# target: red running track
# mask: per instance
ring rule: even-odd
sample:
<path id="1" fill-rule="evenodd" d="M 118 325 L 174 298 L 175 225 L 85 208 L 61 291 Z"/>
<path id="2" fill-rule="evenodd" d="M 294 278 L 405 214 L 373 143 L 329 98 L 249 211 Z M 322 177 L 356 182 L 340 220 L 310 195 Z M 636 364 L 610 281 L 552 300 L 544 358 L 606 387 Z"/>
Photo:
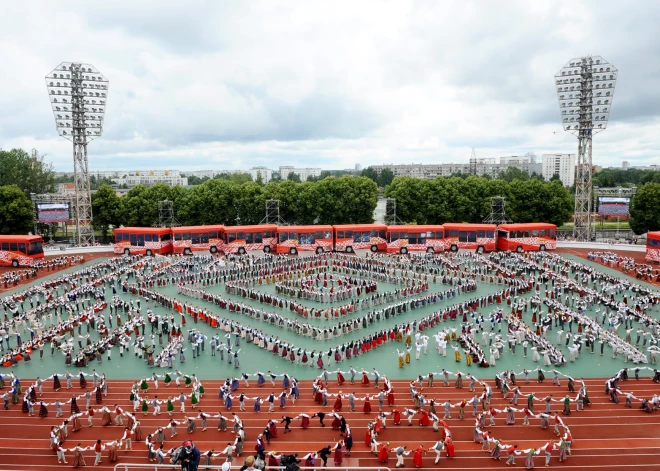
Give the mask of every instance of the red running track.
<path id="1" fill-rule="evenodd" d="M 550 469 L 615 468 L 619 470 L 660 469 L 660 412 L 649 414 L 620 404 L 612 404 L 604 393 L 604 380 L 591 379 L 586 381 L 592 405 L 580 411 L 562 418 L 573 434 L 573 453 L 564 463 L 559 463 L 557 451 L 553 454 Z M 49 471 L 62 468 L 49 446 L 49 427 L 61 424 L 62 418 L 55 418 L 55 408 L 50 405 L 48 418 L 39 418 L 37 406 L 34 418 L 22 413 L 20 403 L 0 412 L 0 468 L 4 471 L 20 470 Z M 424 469 L 475 470 L 505 467 L 506 456 L 495 462 L 473 442 L 473 427 L 472 408 L 468 406 L 465 420 L 457 420 L 458 410 L 453 408 L 449 421 L 457 454 L 451 459 L 443 457 L 439 465 L 433 465 L 434 454 L 424 457 Z M 303 432 L 296 420 L 292 425 L 293 433 L 284 435 L 280 426 L 278 437 L 267 447 L 267 451 L 308 453 L 339 440 L 339 432 L 331 430 L 328 419 L 326 428 L 321 428 L 317 419 L 313 419 L 310 428 Z M 522 426 L 522 413 L 518 413 L 516 426 L 504 425 L 504 414 L 498 416 L 496 427 L 490 428 L 492 435 L 507 444 L 518 444 L 519 448 L 539 447 L 555 437 L 552 428 L 540 430 L 539 419 L 532 418 L 529 426 Z M 364 444 L 367 423 L 377 415 L 377 401 L 371 401 L 375 411 L 368 415 L 361 412 L 362 402 L 356 401 L 357 412 L 348 412 L 348 403 L 345 399 L 343 414 L 352 430 L 354 441 L 352 456 L 344 459 L 344 466 L 378 466 L 377 459 Z M 430 427 L 419 427 L 416 414 L 413 427 L 407 427 L 405 417 L 400 426 L 393 426 L 390 418 L 387 429 L 377 437 L 380 442 L 388 441 L 392 446 L 407 445 L 410 450 L 423 443 L 428 449 L 439 437 Z M 166 449 L 180 445 L 182 440 L 191 438 L 202 453 L 211 449 L 222 450 L 233 437 L 230 429 L 224 433 L 217 430 L 217 419 L 210 419 L 207 432 L 202 432 L 200 427 L 191 435 L 180 425 L 176 439 L 170 439 L 167 432 Z M 124 428 L 113 425 L 102 428 L 98 414 L 91 429 L 82 420 L 83 430 L 74 433 L 69 426 L 69 437 L 64 446 L 71 449 L 79 442 L 88 447 L 100 438 L 105 442 L 121 438 Z M 259 414 L 252 412 L 250 400 L 247 412 L 239 412 L 237 402 L 233 409 L 243 421 L 246 431 L 245 454 L 233 463 L 238 463 L 253 450 L 254 440 L 269 418 L 280 418 L 284 413 L 278 408 L 270 414 L 265 406 Z M 202 408 L 205 413 L 230 415 L 218 397 L 219 381 L 204 381 L 206 392 L 194 413 L 188 405 L 186 414 L 175 412 L 173 417 L 179 421 L 186 415 L 193 416 Z M 300 385 L 301 397 L 294 406 L 289 401 L 285 411 L 290 417 L 302 412 L 312 414 L 317 411 L 331 412 L 332 402 L 326 410 L 312 401 L 310 381 L 302 381 Z M 473 397 L 467 386 L 460 390 L 436 380 L 433 388 L 423 388 L 427 399 L 433 398 L 441 403 L 448 399 L 453 402 Z M 526 400 L 522 395 L 534 392 L 540 399 L 551 393 L 558 399 L 567 394 L 566 381 L 560 387 L 552 385 L 550 379 L 541 384 L 517 381 L 522 393 L 518 408 L 524 407 Z M 109 381 L 109 393 L 103 402 L 111 409 L 115 403 L 129 411 L 133 410 L 129 398 L 131 381 Z M 648 378 L 619 383 L 622 391 L 632 391 L 636 396 L 650 398 L 660 388 Z M 134 443 L 133 451 L 119 451 L 119 463 L 148 463 L 145 443 Z M 169 419 L 165 411 L 158 416 L 138 414 L 144 436 L 167 424 Z M 56 397 L 63 401 L 83 392 L 79 387 L 54 392 L 50 383 L 45 383 L 42 400 L 51 403 Z M 406 381 L 393 381 L 397 409 L 413 406 Z M 274 389 L 268 382 L 260 389 L 252 381 L 250 387 L 238 389 L 251 397 L 280 391 L 279 382 Z M 161 400 L 190 389 L 173 385 L 167 388 L 161 383 L 157 393 L 151 385 L 148 396 L 157 394 Z M 359 398 L 367 393 L 375 394 L 374 386 L 350 385 L 346 383 L 341 388 L 345 394 L 352 390 Z M 491 406 L 502 409 L 509 403 L 495 390 Z M 103 463 L 97 468 L 109 470 L 113 468 L 104 451 Z M 94 463 L 93 452 L 87 450 L 85 456 L 88 467 Z M 411 455 L 405 458 L 405 468 L 414 469 Z M 330 382 L 329 390 L 332 394 L 340 389 L 335 382 Z M 536 467 L 543 467 L 544 458 L 538 455 L 535 460 Z M 397 459 L 391 455 L 387 466 L 393 469 Z M 525 458 L 519 455 L 516 466 L 523 468 Z M 73 463 L 73 453 L 67 453 L 68 467 Z M 545 408 L 540 402 L 535 405 L 537 414 Z M 561 410 L 561 404 L 553 402 L 553 412 Z M 215 464 L 221 464 L 224 457 L 215 458 Z M 443 412 L 442 407 L 436 407 L 439 417 Z M 95 402 L 92 395 L 93 408 L 101 408 Z M 63 407 L 66 418 L 69 414 L 68 407 Z M 84 399 L 77 402 L 84 409 Z M 23 380 L 22 385 L 28 385 L 31 381 Z"/>

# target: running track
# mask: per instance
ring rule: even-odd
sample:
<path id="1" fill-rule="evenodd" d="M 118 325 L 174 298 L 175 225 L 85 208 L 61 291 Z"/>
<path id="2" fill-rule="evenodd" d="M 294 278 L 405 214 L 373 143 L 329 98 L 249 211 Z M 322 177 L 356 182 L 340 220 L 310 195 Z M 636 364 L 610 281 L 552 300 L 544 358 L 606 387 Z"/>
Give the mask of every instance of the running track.
<path id="1" fill-rule="evenodd" d="M 580 469 L 613 468 L 619 470 L 660 469 L 660 413 L 647 414 L 635 408 L 625 408 L 623 397 L 621 404 L 612 404 L 604 393 L 604 380 L 585 379 L 592 405 L 581 412 L 575 412 L 562 418 L 573 434 L 573 453 L 566 462 L 560 464 L 556 450 L 553 455 L 550 469 Z M 61 423 L 61 418 L 55 419 L 55 408 L 50 405 L 48 418 L 40 419 L 35 406 L 35 418 L 22 414 L 20 403 L 0 412 L 0 469 L 6 471 L 21 470 L 48 471 L 72 466 L 73 453 L 67 453 L 68 465 L 58 465 L 55 454 L 49 449 L 49 427 Z M 438 466 L 433 466 L 434 453 L 424 457 L 424 469 L 475 470 L 505 467 L 505 454 L 500 462 L 494 461 L 473 442 L 473 428 L 472 407 L 467 406 L 465 421 L 457 420 L 458 409 L 451 409 L 453 418 L 449 420 L 456 448 L 456 457 L 452 459 L 443 458 Z M 284 435 L 282 426 L 266 451 L 308 453 L 338 440 L 338 432 L 331 431 L 329 418 L 323 430 L 313 418 L 310 427 L 304 433 L 296 420 L 292 424 L 293 433 Z M 522 413 L 518 413 L 516 426 L 505 426 L 504 414 L 497 416 L 497 426 L 491 429 L 492 434 L 505 444 L 518 444 L 520 449 L 540 446 L 555 438 L 552 428 L 540 430 L 539 419 L 532 418 L 529 426 L 522 426 Z M 364 444 L 366 425 L 377 414 L 377 401 L 372 401 L 373 412 L 367 416 L 361 411 L 362 401 L 356 401 L 357 412 L 347 412 L 349 402 L 345 400 L 343 413 L 352 430 L 354 441 L 352 457 L 343 459 L 346 466 L 378 466 L 377 460 Z M 379 442 L 389 441 L 392 446 L 408 445 L 409 450 L 423 443 L 428 449 L 439 436 L 429 427 L 419 427 L 416 414 L 413 427 L 408 427 L 404 417 L 400 426 L 389 425 L 378 437 Z M 218 419 L 210 419 L 207 432 L 202 432 L 197 420 L 198 429 L 190 435 L 181 424 L 176 438 L 165 443 L 165 449 L 179 445 L 190 436 L 202 453 L 211 449 L 221 450 L 234 438 L 230 431 L 220 432 L 216 429 Z M 83 429 L 75 434 L 69 426 L 69 437 L 64 447 L 71 448 L 81 441 L 83 446 L 91 446 L 97 438 L 108 441 L 120 438 L 124 429 L 113 425 L 100 427 L 100 414 L 96 414 L 94 428 L 88 428 L 86 419 L 81 421 Z M 254 440 L 265 426 L 268 418 L 279 418 L 282 414 L 278 406 L 274 413 L 268 413 L 264 403 L 260 415 L 251 411 L 239 412 L 237 401 L 233 409 L 243 421 L 246 431 L 245 456 L 253 450 Z M 220 381 L 204 381 L 206 392 L 194 414 L 188 402 L 186 415 L 193 416 L 201 409 L 210 414 L 221 412 L 226 416 L 230 415 L 217 396 Z M 526 400 L 523 395 L 534 391 L 540 399 L 551 393 L 559 400 L 567 393 L 566 381 L 559 387 L 553 386 L 550 379 L 539 385 L 534 381 L 526 384 L 518 378 L 518 384 L 522 392 L 518 408 L 524 407 Z M 425 388 L 426 397 L 442 402 L 449 398 L 453 402 L 473 397 L 466 384 L 460 391 L 452 385 L 445 387 L 436 379 L 433 388 Z M 130 412 L 130 381 L 109 380 L 109 395 L 103 400 L 110 409 L 116 403 Z M 301 381 L 301 399 L 294 405 L 288 402 L 285 412 L 291 417 L 303 411 L 310 414 L 323 409 L 312 402 L 310 381 Z M 650 378 L 644 377 L 639 381 L 620 382 L 621 391 L 632 391 L 638 397 L 650 397 L 660 389 Z M 144 436 L 168 424 L 167 412 L 155 417 L 137 412 Z M 119 451 L 119 463 L 148 463 L 144 443 L 134 443 L 132 451 Z M 75 381 L 73 390 L 53 391 L 51 382 L 44 383 L 43 401 L 51 402 L 57 397 L 64 401 L 83 392 Z M 393 382 L 398 410 L 412 406 L 407 381 Z M 252 381 L 250 387 L 238 389 L 248 396 L 266 396 L 272 391 L 278 394 L 280 386 L 272 388 L 268 382 L 260 389 Z M 375 393 L 373 386 L 351 385 L 345 383 L 341 389 L 346 393 L 353 389 L 357 397 Z M 157 393 L 162 400 L 186 390 L 185 386 L 165 388 L 162 382 Z M 492 407 L 502 409 L 508 404 L 498 391 L 493 391 Z M 93 452 L 87 451 L 85 455 L 88 467 L 94 464 Z M 112 469 L 105 452 L 101 469 Z M 331 393 L 340 390 L 335 381 L 328 386 Z M 185 416 L 176 407 L 174 418 L 179 421 Z M 543 456 L 536 456 L 535 465 L 543 468 Z M 540 401 L 534 406 L 537 413 L 543 411 L 544 405 Z M 494 369 L 484 370 L 473 370 L 477 374 L 495 373 Z M 516 466 L 523 468 L 525 458 L 519 455 Z M 407 469 L 412 467 L 412 454 L 405 459 Z M 396 459 L 391 453 L 388 465 L 393 469 Z M 156 393 L 150 382 L 149 398 Z M 553 412 L 561 408 L 560 403 L 553 403 Z M 96 404 L 92 395 L 92 406 L 97 409 L 102 406 Z M 329 400 L 327 413 L 331 411 L 333 401 Z M 442 418 L 443 408 L 437 407 L 438 415 Z M 83 410 L 85 403 L 83 399 L 77 402 Z M 213 463 L 220 464 L 224 458 L 218 457 Z M 26 387 L 31 383 L 25 379 L 22 383 Z M 66 418 L 69 411 L 63 406 Z"/>

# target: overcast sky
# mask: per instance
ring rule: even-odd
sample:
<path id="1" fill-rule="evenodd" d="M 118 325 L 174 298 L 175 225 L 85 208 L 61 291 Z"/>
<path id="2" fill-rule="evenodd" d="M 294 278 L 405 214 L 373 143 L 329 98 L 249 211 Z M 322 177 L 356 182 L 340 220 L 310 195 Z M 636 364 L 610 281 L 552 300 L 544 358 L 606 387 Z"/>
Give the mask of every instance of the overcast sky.
<path id="1" fill-rule="evenodd" d="M 594 138 L 594 164 L 608 166 L 627 160 L 633 165 L 660 163 L 660 88 L 654 89 L 660 77 L 660 1 L 531 2 L 459 1 L 335 1 L 321 2 L 119 1 L 104 2 L 3 2 L 0 24 L 0 148 L 36 148 L 61 171 L 72 170 L 71 143 L 57 135 L 43 77 L 64 60 L 92 63 L 111 81 L 103 136 L 89 145 L 89 169 L 224 169 L 287 165 L 343 169 L 356 164 L 466 162 L 474 147 L 478 157 L 576 151 L 576 138 L 562 130 L 553 77 L 569 59 L 589 54 L 600 55 L 620 70 L 608 129 Z"/>

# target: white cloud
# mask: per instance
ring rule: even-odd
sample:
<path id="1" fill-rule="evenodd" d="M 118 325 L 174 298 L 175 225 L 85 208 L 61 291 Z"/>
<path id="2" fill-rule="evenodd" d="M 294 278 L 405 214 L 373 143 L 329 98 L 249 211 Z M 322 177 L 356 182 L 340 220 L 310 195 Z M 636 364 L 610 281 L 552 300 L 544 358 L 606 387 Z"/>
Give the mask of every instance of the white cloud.
<path id="1" fill-rule="evenodd" d="M 72 168 L 70 144 L 57 136 L 42 77 L 65 59 L 93 63 L 110 81 L 104 136 L 90 145 L 90 168 L 246 168 L 253 165 L 318 165 L 328 168 L 349 168 L 356 163 L 466 161 L 473 147 L 483 157 L 536 152 L 576 151 L 576 139 L 562 131 L 552 77 L 570 58 L 590 53 L 602 55 L 621 70 L 609 129 L 594 139 L 594 162 L 598 165 L 618 165 L 623 159 L 640 166 L 657 160 L 660 148 L 660 94 L 653 85 L 658 74 L 659 33 L 655 25 L 660 5 L 652 0 L 629 3 L 607 0 L 559 2 L 459 2 L 406 1 L 388 2 L 230 2 L 116 1 L 103 5 L 88 2 L 5 4 L 1 33 L 0 59 L 5 73 L 0 74 L 0 147 L 39 148 L 61 171 Z"/>

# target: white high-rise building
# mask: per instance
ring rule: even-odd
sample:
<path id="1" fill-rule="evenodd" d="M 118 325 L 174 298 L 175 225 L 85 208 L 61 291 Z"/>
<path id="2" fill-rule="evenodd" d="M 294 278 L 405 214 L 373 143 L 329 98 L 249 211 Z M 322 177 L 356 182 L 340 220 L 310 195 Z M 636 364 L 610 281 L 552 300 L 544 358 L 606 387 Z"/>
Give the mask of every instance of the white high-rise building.
<path id="1" fill-rule="evenodd" d="M 576 154 L 542 154 L 542 175 L 546 181 L 550 180 L 555 174 L 558 174 L 564 186 L 569 187 L 574 185 L 575 181 L 576 158 Z"/>
<path id="2" fill-rule="evenodd" d="M 257 181 L 260 175 L 263 184 L 267 184 L 272 178 L 272 170 L 266 167 L 260 166 L 253 167 L 248 171 L 252 177 L 253 181 Z"/>
<path id="3" fill-rule="evenodd" d="M 319 177 L 321 173 L 322 169 L 320 168 L 295 168 L 292 166 L 279 166 L 280 177 L 282 181 L 287 180 L 289 174 L 294 173 L 298 175 L 301 181 L 301 182 L 305 182 L 310 177 Z"/>

